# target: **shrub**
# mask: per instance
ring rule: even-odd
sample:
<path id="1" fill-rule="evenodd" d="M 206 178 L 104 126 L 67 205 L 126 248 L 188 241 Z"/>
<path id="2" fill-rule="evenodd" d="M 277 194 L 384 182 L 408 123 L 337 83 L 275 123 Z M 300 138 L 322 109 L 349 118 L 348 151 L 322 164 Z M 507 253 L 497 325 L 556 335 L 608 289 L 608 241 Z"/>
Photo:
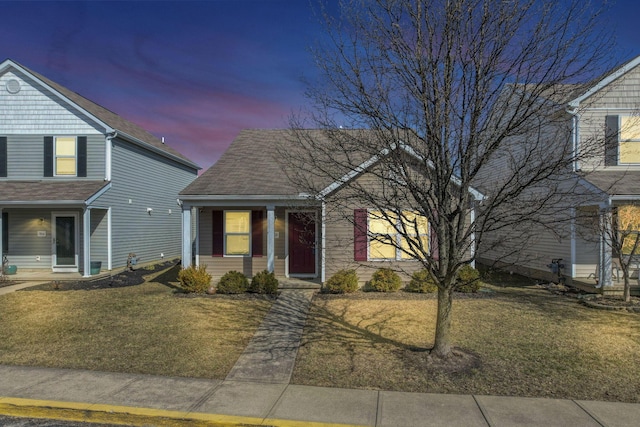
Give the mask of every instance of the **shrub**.
<path id="1" fill-rule="evenodd" d="M 183 290 L 188 293 L 204 293 L 209 288 L 212 276 L 206 271 L 206 266 L 200 266 L 190 265 L 190 266 L 179 271 L 178 275 L 178 279 Z"/>
<path id="2" fill-rule="evenodd" d="M 425 293 L 433 293 L 437 291 L 437 286 L 435 282 L 428 273 L 427 269 L 423 269 L 413 273 L 411 280 L 405 289 L 410 292 Z"/>
<path id="3" fill-rule="evenodd" d="M 248 288 L 249 284 L 248 280 L 245 275 L 237 271 L 229 271 L 223 275 L 219 282 L 217 286 L 217 292 L 223 294 L 237 294 L 246 292 Z"/>
<path id="4" fill-rule="evenodd" d="M 248 291 L 251 292 L 265 294 L 276 294 L 278 287 L 278 281 L 275 276 L 273 272 L 269 272 L 266 270 L 258 273 L 253 277 L 250 285 Z"/>
<path id="5" fill-rule="evenodd" d="M 344 269 L 337 272 L 323 284 L 323 292 L 330 293 L 348 293 L 355 292 L 358 288 L 358 278 L 355 270 L 351 270 Z"/>
<path id="6" fill-rule="evenodd" d="M 402 282 L 398 274 L 393 270 L 389 268 L 380 268 L 374 272 L 371 279 L 367 284 L 368 290 L 379 292 L 395 292 L 402 286 Z"/>
<path id="7" fill-rule="evenodd" d="M 459 271 L 456 280 L 455 291 L 465 293 L 474 293 L 478 291 L 480 287 L 480 275 L 479 271 L 469 265 L 464 265 Z"/>

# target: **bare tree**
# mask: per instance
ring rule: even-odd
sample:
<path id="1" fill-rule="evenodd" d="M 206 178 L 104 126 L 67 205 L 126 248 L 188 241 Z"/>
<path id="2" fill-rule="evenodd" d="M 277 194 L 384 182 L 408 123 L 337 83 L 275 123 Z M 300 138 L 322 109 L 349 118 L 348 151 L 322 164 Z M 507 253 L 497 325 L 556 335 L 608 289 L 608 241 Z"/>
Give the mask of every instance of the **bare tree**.
<path id="1" fill-rule="evenodd" d="M 453 290 L 458 270 L 475 259 L 472 243 L 515 256 L 525 247 L 535 228 L 562 222 L 580 189 L 573 168 L 576 152 L 570 138 L 571 128 L 563 102 L 582 87 L 576 83 L 592 80 L 604 67 L 608 35 L 598 32 L 599 13 L 582 0 L 569 1 L 467 0 L 357 0 L 341 2 L 341 17 L 325 15 L 329 41 L 313 49 L 321 78 L 309 86 L 308 95 L 313 102 L 312 112 L 292 118 L 295 147 L 282 154 L 290 179 L 309 193 L 346 209 L 334 209 L 352 219 L 351 205 L 364 206 L 391 226 L 391 231 L 369 230 L 369 239 L 391 245 L 426 268 L 438 287 L 438 311 L 433 356 L 449 357 L 452 347 L 450 331 Z M 355 170 L 376 179 L 380 186 L 365 185 L 367 180 L 346 179 L 348 171 Z M 344 188 L 338 197 L 323 191 L 325 182 L 341 182 Z M 430 241 L 424 239 L 422 218 L 428 218 Z M 361 168 L 369 158 L 375 167 Z M 302 130 L 311 127 L 321 130 L 312 132 Z"/>

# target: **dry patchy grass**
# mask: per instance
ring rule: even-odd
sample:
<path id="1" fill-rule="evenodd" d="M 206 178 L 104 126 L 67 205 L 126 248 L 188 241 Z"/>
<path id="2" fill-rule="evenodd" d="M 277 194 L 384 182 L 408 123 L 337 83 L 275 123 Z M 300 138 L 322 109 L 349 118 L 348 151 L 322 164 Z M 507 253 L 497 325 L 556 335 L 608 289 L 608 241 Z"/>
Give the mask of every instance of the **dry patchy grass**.
<path id="1" fill-rule="evenodd" d="M 459 347 L 479 357 L 479 364 L 462 372 L 446 371 L 430 366 L 427 349 L 433 345 L 436 307 L 435 298 L 426 296 L 419 297 L 371 299 L 362 296 L 318 297 L 314 299 L 292 381 L 298 384 L 407 391 L 549 397 L 640 402 L 640 314 L 601 311 L 583 307 L 575 299 L 554 295 L 544 290 L 519 287 L 503 288 L 494 287 L 495 293 L 489 298 L 466 298 L 454 300 L 453 342 Z"/>
<path id="2" fill-rule="evenodd" d="M 0 297 L 0 363 L 7 364 L 40 366 L 207 378 L 224 378 L 246 346 L 271 305 L 271 301 L 254 299 L 194 298 L 176 298 L 171 288 L 158 283 L 146 283 L 136 286 L 110 289 L 82 290 L 58 292 L 46 291 L 15 292 Z"/>

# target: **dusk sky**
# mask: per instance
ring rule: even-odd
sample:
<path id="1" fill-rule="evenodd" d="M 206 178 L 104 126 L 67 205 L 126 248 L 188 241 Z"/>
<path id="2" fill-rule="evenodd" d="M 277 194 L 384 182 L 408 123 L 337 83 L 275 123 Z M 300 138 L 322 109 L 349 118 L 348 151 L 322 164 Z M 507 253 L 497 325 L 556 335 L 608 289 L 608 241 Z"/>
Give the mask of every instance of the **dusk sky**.
<path id="1" fill-rule="evenodd" d="M 0 28 L 0 61 L 10 58 L 132 121 L 158 136 L 206 169 L 216 161 L 242 128 L 287 128 L 289 115 L 305 105 L 303 77 L 312 78 L 315 70 L 307 48 L 323 34 L 308 0 L 211 0 L 206 1 L 127 1 L 0 2 L 0 9 L 3 19 Z M 611 48 L 620 62 L 640 54 L 640 30 L 636 21 L 640 11 L 640 2 L 618 0 L 611 5 L 607 26 L 616 29 L 617 44 Z"/>

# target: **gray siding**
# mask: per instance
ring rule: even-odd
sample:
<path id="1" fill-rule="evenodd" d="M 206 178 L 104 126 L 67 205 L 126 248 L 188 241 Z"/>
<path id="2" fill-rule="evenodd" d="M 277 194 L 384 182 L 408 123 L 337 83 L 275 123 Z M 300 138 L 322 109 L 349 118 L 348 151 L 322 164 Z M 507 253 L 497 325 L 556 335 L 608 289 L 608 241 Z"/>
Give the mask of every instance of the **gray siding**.
<path id="1" fill-rule="evenodd" d="M 106 209 L 91 209 L 90 216 L 91 214 L 91 237 L 90 241 L 91 261 L 98 261 L 102 262 L 102 270 L 107 269 L 108 253 L 108 214 Z"/>
<path id="2" fill-rule="evenodd" d="M 125 266 L 129 252 L 135 253 L 141 262 L 148 262 L 161 259 L 161 253 L 165 259 L 179 257 L 181 253 L 181 210 L 177 203 L 178 193 L 196 177 L 198 171 L 180 165 L 155 154 L 145 151 L 140 148 L 119 140 L 114 140 L 112 155 L 112 187 L 93 204 L 97 207 L 112 207 L 113 268 Z M 148 213 L 146 208 L 152 208 L 152 213 Z"/>
<path id="3" fill-rule="evenodd" d="M 0 91 L 0 132 L 7 134 L 25 134 L 44 133 L 58 135 L 85 135 L 102 132 L 98 125 L 83 118 L 79 111 L 60 100 L 48 90 L 36 82 L 16 71 L 8 71 L 0 76 L 0 87 L 4 88 L 7 81 L 14 79 L 18 80 L 20 84 L 20 91 L 15 94 L 11 94 L 5 90 Z"/>
<path id="4" fill-rule="evenodd" d="M 50 133 L 41 135 L 35 134 L 21 134 L 19 135 L 2 133 L 3 129 L 0 126 L 0 134 L 7 137 L 8 177 L 3 179 L 30 180 L 38 180 L 43 179 L 43 169 L 44 155 L 43 147 L 44 136 L 64 136 L 62 135 L 54 135 Z M 101 134 L 82 135 L 87 137 L 87 178 L 69 177 L 60 177 L 46 178 L 58 180 L 71 179 L 75 180 L 80 179 L 87 179 L 91 180 L 104 179 L 105 175 L 105 137 Z"/>

